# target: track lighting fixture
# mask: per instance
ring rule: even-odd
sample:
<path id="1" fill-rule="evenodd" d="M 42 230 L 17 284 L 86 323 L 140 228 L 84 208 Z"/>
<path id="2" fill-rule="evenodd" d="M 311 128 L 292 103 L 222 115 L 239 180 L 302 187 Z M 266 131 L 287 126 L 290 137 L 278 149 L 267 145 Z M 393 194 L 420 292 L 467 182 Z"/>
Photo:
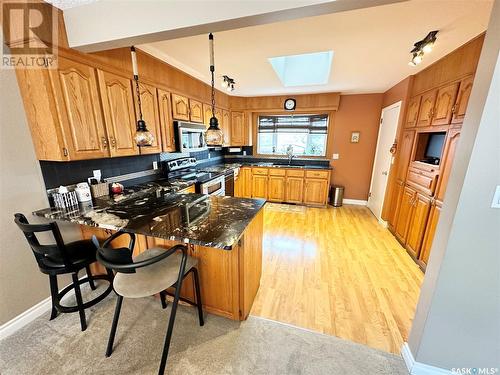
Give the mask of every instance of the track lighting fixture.
<path id="1" fill-rule="evenodd" d="M 412 54 L 412 58 L 408 65 L 412 66 L 416 66 L 422 61 L 424 54 L 431 52 L 437 38 L 436 39 L 437 30 L 428 33 L 425 38 L 415 43 L 413 49 L 409 52 Z"/>
<path id="2" fill-rule="evenodd" d="M 226 75 L 223 75 L 222 77 L 223 79 L 221 84 L 223 88 L 224 88 L 229 92 L 234 91 L 235 87 L 235 80 Z"/>

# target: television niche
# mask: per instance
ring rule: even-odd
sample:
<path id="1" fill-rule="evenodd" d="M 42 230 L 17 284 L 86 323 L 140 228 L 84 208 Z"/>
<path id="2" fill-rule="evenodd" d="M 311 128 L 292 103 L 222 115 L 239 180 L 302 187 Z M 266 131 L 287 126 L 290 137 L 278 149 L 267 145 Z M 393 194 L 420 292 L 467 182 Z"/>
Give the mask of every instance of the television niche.
<path id="1" fill-rule="evenodd" d="M 414 161 L 425 163 L 431 165 L 439 166 L 442 157 L 445 141 L 446 136 L 446 132 L 425 132 L 423 133 L 418 133 L 417 140 L 416 148 L 414 157 Z"/>

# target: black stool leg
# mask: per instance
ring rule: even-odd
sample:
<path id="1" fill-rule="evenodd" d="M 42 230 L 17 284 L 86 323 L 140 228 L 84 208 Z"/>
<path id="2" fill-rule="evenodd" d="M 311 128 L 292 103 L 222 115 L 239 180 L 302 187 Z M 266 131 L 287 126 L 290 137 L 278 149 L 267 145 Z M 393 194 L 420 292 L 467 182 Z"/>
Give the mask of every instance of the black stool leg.
<path id="1" fill-rule="evenodd" d="M 77 273 L 73 273 L 72 276 L 75 293 L 79 314 L 80 315 L 81 329 L 83 331 L 85 331 L 87 327 L 84 308 L 83 307 L 83 301 L 79 284 L 78 276 Z"/>
<path id="2" fill-rule="evenodd" d="M 95 290 L 96 288 L 91 271 L 89 266 L 86 266 L 85 269 L 86 269 L 86 273 L 88 277 L 89 281 L 89 284 L 92 290 Z"/>
<path id="3" fill-rule="evenodd" d="M 165 339 L 164 346 L 161 359 L 160 366 L 158 374 L 163 375 L 165 370 L 172 334 L 175 320 L 176 312 L 178 304 L 180 297 L 180 292 L 182 285 L 182 276 L 176 284 L 175 288 L 176 288 L 168 325 L 167 332 Z"/>
<path id="4" fill-rule="evenodd" d="M 161 291 L 160 294 L 160 298 L 163 310 L 164 309 L 167 307 L 166 295 L 166 292 L 165 291 Z"/>
<path id="5" fill-rule="evenodd" d="M 52 320 L 56 318 L 58 314 L 58 309 L 57 311 L 56 306 L 58 303 L 58 288 L 57 279 L 56 275 L 49 275 L 50 288 L 51 294 L 52 308 L 51 313 L 50 320 Z"/>
<path id="6" fill-rule="evenodd" d="M 113 320 L 109 338 L 107 347 L 106 352 L 106 357 L 109 357 L 112 353 L 113 345 L 117 327 L 118 322 L 122 304 L 123 298 L 122 296 L 118 295 L 117 297 L 117 301 Z"/>
<path id="7" fill-rule="evenodd" d="M 198 273 L 197 268 L 193 268 L 194 279 L 196 295 L 196 299 L 199 318 L 199 322 L 200 326 L 203 326 L 204 324 L 203 312 L 202 307 L 202 299 L 200 290 L 199 277 Z"/>

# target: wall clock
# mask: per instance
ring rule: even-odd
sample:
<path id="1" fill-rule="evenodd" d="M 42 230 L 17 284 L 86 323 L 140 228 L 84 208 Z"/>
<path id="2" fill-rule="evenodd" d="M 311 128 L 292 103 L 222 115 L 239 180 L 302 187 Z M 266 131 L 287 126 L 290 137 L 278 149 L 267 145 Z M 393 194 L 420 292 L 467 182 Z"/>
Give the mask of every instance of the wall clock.
<path id="1" fill-rule="evenodd" d="M 296 100 L 292 98 L 287 98 L 284 102 L 284 109 L 290 111 L 295 110 L 296 106 Z"/>

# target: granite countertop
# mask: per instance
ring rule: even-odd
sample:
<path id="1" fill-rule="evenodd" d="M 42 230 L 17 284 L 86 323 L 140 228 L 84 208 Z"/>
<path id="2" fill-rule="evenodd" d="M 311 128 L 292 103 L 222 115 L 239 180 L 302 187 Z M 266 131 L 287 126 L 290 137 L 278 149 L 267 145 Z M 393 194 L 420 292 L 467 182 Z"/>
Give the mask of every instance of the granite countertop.
<path id="1" fill-rule="evenodd" d="M 289 165 L 286 160 L 264 162 L 262 161 L 253 161 L 249 160 L 247 161 L 243 161 L 236 163 L 230 163 L 213 165 L 208 167 L 200 168 L 202 171 L 224 173 L 229 170 L 244 166 L 268 167 L 285 168 L 319 169 L 332 170 L 331 166 L 327 165 L 313 164 L 305 164 L 297 163 L 296 161 Z"/>
<path id="2" fill-rule="evenodd" d="M 196 194 L 181 194 L 173 193 L 170 189 L 179 190 L 177 186 L 170 187 L 171 181 L 157 181 L 143 185 L 151 185 L 148 187 L 140 186 L 128 188 L 123 195 L 101 199 L 95 199 L 93 205 L 85 206 L 81 204 L 77 207 L 70 209 L 48 208 L 32 212 L 37 216 L 107 229 L 117 230 L 199 245 L 229 250 L 233 247 L 252 220 L 264 205 L 265 200 L 212 196 Z"/>

